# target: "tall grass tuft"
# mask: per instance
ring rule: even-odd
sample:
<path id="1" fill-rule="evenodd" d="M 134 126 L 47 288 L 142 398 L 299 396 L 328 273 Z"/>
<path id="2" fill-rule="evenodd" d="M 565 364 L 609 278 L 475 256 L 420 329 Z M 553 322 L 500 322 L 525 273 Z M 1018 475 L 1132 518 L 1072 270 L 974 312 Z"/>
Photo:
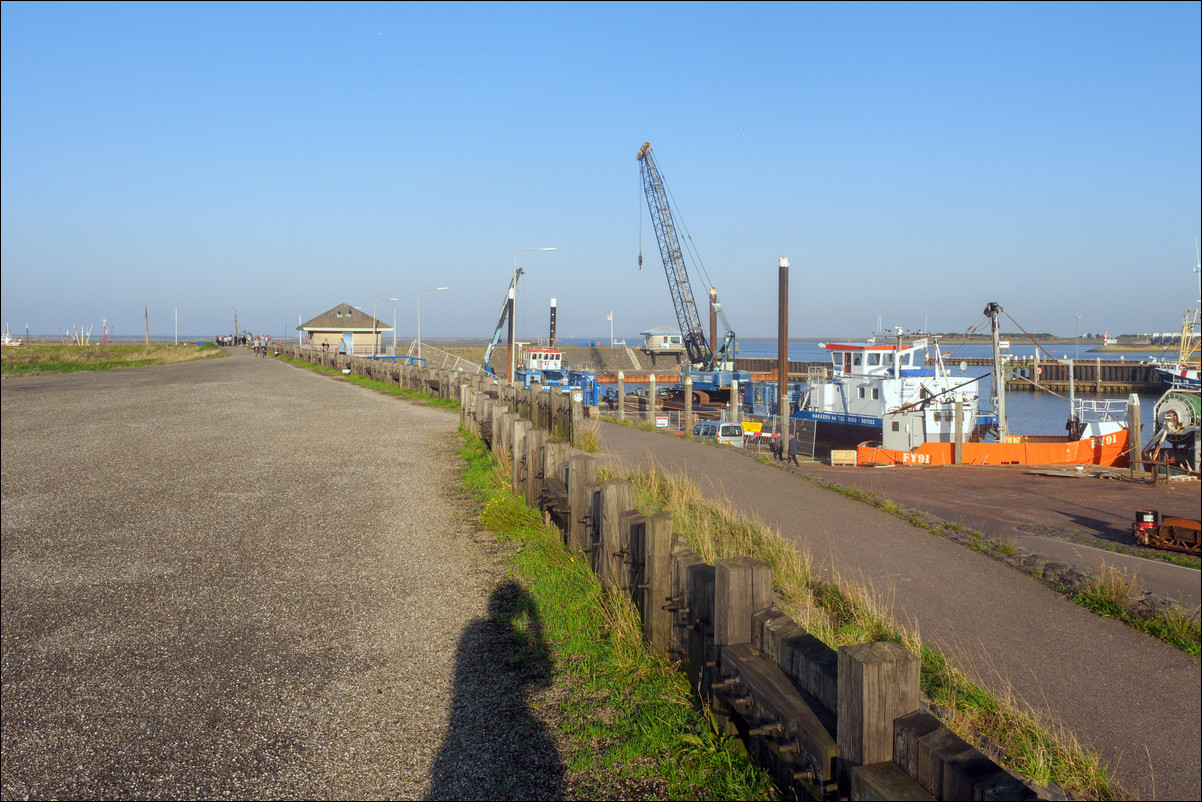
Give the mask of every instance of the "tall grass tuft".
<path id="1" fill-rule="evenodd" d="M 800 625 L 831 647 L 874 641 L 896 641 L 921 658 L 922 693 L 939 707 L 945 723 L 972 743 L 983 737 L 996 746 L 1000 762 L 1042 786 L 1054 781 L 1092 799 L 1111 799 L 1120 796 L 1099 757 L 1082 746 L 1064 727 L 1015 700 L 1008 687 L 999 695 L 985 690 L 946 655 L 923 645 L 917 628 L 899 626 L 892 616 L 889 600 L 853 581 L 834 575 L 822 577 L 814 569 L 810 556 L 763 523 L 737 514 L 729 501 L 706 498 L 696 484 L 666 475 L 652 467 L 626 477 L 638 488 L 640 505 L 662 509 L 673 515 L 673 529 L 708 563 L 725 557 L 748 556 L 770 563 L 780 608 Z"/>

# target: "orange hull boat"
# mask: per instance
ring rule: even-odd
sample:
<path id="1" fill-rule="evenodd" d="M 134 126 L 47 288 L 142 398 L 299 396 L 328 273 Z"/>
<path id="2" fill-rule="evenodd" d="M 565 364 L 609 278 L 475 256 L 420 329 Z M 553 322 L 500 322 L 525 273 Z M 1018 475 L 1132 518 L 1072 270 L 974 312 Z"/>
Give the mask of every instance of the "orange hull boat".
<path id="1" fill-rule="evenodd" d="M 1053 436 L 1010 436 L 1003 442 L 966 442 L 962 444 L 962 465 L 1091 465 L 1121 467 L 1127 466 L 1129 442 L 1128 431 L 1125 427 L 1116 431 L 1077 440 Z M 920 444 L 911 451 L 888 449 L 878 445 L 862 444 L 857 449 L 857 465 L 954 465 L 954 444 L 946 442 Z"/>

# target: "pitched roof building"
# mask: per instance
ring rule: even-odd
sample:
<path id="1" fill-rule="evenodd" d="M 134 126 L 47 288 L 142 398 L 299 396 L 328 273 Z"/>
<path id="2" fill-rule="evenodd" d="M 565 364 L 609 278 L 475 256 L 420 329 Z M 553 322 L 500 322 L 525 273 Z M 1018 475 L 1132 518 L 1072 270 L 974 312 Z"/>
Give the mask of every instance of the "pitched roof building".
<path id="1" fill-rule="evenodd" d="M 381 353 L 381 335 L 393 331 L 393 326 L 379 320 L 348 304 L 343 303 L 319 315 L 297 327 L 298 331 L 305 332 L 310 347 L 321 348 L 328 346 L 329 350 L 362 355 L 373 355 Z"/>

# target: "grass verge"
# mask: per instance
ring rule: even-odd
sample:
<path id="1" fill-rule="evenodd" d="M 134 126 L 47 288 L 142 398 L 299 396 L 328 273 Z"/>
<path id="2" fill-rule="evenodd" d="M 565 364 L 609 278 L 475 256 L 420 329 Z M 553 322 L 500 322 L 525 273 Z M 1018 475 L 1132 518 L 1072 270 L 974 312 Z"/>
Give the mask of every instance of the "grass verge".
<path id="1" fill-rule="evenodd" d="M 1121 600 L 1113 596 L 1115 577 L 1106 572 L 1117 570 L 1103 564 L 1098 574 L 1082 592 L 1073 593 L 1061 586 L 1054 586 L 1058 592 L 1065 593 L 1069 600 L 1101 615 L 1119 620 L 1131 627 L 1193 655 L 1202 654 L 1202 631 L 1197 620 L 1188 611 L 1175 607 L 1149 614 L 1134 611 L 1133 605 L 1141 593 L 1122 594 Z M 941 537 L 947 537 L 949 531 L 966 533 L 977 539 L 966 544 L 976 552 L 1013 556 L 1018 550 L 1016 544 L 1008 540 L 985 541 L 982 532 L 966 530 L 963 524 L 929 520 L 922 512 L 905 510 L 891 499 L 882 498 L 870 492 L 846 488 L 811 476 L 804 477 L 826 489 L 873 506 L 898 518 Z M 1158 559 L 1197 568 L 1198 560 L 1187 561 L 1175 559 L 1179 555 L 1147 555 Z M 1043 580 L 1043 571 L 1031 574 Z"/>
<path id="2" fill-rule="evenodd" d="M 899 643 L 921 657 L 923 694 L 942 712 L 945 723 L 972 744 L 986 742 L 998 761 L 1042 786 L 1053 782 L 1091 799 L 1113 799 L 1121 796 L 1098 757 L 1083 747 L 1064 728 L 1007 695 L 1001 698 L 985 691 L 947 656 L 923 645 L 917 631 L 899 626 L 888 613 L 886 602 L 855 583 L 814 574 L 811 559 L 763 523 L 742 518 L 728 505 L 706 499 L 696 485 L 666 476 L 654 469 L 627 476 L 637 487 L 639 505 L 662 509 L 673 515 L 674 528 L 707 563 L 726 557 L 750 556 L 772 565 L 774 589 L 782 599 L 781 606 L 796 622 L 832 647 L 877 640 Z"/>
<path id="3" fill-rule="evenodd" d="M 360 375 L 354 374 L 344 376 L 338 369 L 321 366 L 281 354 L 277 359 L 294 365 L 330 375 L 360 386 L 417 401 L 425 405 L 445 408 L 458 411 L 461 405 L 457 399 L 435 399 L 426 394 L 398 386 L 389 382 L 384 382 Z"/>
<path id="4" fill-rule="evenodd" d="M 1142 593 L 1142 586 L 1134 573 L 1103 563 L 1080 590 L 1070 596 L 1072 601 L 1102 616 L 1115 619 L 1166 642 L 1192 655 L 1202 655 L 1202 628 L 1197 620 L 1177 608 L 1149 616 L 1138 615 L 1132 612 Z"/>
<path id="5" fill-rule="evenodd" d="M 8 375 L 57 374 L 179 363 L 218 356 L 220 351 L 212 342 L 199 345 L 169 345 L 119 344 L 97 345 L 27 344 L 17 347 L 4 347 L 0 353 L 0 373 Z"/>
<path id="6" fill-rule="evenodd" d="M 556 674 L 565 691 L 555 715 L 559 718 L 557 738 L 570 785 L 606 795 L 630 798 L 769 799 L 776 795 L 766 775 L 746 757 L 735 754 L 714 730 L 708 717 L 694 705 L 687 680 L 664 660 L 644 650 L 637 613 L 627 599 L 604 591 L 586 559 L 567 553 L 555 528 L 544 526 L 540 514 L 510 493 L 503 473 L 478 438 L 466 433 L 460 453 L 464 460 L 463 486 L 480 503 L 479 524 L 505 541 L 520 543 L 510 567 L 538 606 Z"/>

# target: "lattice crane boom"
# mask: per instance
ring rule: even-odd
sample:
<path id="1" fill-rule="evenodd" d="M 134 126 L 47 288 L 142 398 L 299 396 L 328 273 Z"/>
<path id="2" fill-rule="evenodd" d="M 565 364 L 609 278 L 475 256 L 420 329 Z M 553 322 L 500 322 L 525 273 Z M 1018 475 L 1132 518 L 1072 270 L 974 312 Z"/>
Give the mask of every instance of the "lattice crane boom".
<path id="1" fill-rule="evenodd" d="M 703 329 L 702 322 L 692 292 L 687 269 L 663 180 L 655 163 L 649 142 L 644 142 L 636 157 L 640 161 L 643 187 L 661 255 L 678 323 L 689 362 L 695 367 L 709 369 L 714 361 L 714 356 Z"/>

